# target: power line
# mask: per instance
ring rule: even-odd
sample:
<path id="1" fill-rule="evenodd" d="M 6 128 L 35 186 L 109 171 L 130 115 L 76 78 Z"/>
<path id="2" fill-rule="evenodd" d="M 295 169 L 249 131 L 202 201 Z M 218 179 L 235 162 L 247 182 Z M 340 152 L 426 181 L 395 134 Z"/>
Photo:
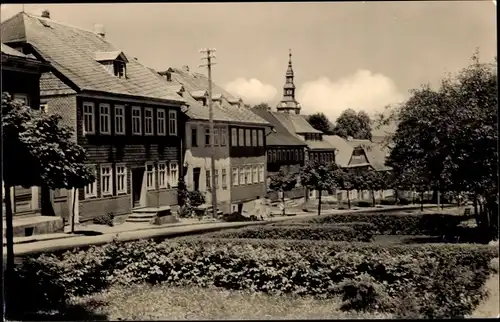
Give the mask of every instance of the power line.
<path id="1" fill-rule="evenodd" d="M 216 58 L 215 55 L 216 49 L 211 48 L 200 49 L 200 53 L 204 56 L 200 59 L 206 60 L 207 63 L 199 66 L 202 67 L 207 67 L 208 73 L 208 96 L 209 118 L 210 145 L 211 149 L 211 181 L 212 203 L 212 212 L 213 218 L 217 218 L 217 196 L 216 189 L 217 191 L 215 176 L 215 158 L 216 154 L 214 140 L 214 123 L 213 118 L 212 95 L 212 79 L 211 70 L 212 66 L 216 64 L 211 60 Z"/>

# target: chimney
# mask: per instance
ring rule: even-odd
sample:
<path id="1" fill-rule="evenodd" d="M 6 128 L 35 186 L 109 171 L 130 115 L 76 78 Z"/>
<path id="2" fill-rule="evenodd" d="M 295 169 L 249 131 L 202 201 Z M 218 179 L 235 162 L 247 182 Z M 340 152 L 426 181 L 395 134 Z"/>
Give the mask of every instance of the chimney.
<path id="1" fill-rule="evenodd" d="M 43 10 L 41 14 L 41 17 L 44 18 L 50 19 L 50 11 L 48 10 Z"/>
<path id="2" fill-rule="evenodd" d="M 94 32 L 99 36 L 103 38 L 105 37 L 105 32 L 104 25 L 100 24 L 94 24 Z"/>
<path id="3" fill-rule="evenodd" d="M 189 66 L 185 65 L 183 66 L 182 67 L 182 71 L 187 72 L 189 72 L 190 71 Z"/>

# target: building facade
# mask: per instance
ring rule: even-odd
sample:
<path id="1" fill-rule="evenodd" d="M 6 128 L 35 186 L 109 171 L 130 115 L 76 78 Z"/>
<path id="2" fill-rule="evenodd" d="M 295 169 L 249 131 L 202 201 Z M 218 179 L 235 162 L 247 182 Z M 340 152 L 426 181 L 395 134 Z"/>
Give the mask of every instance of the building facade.
<path id="1" fill-rule="evenodd" d="M 10 94 L 13 99 L 22 101 L 26 105 L 37 109 L 40 104 L 40 78 L 43 72 L 49 71 L 49 64 L 41 62 L 34 57 L 26 55 L 2 43 L 1 46 L 1 53 L 2 91 Z M 41 200 L 41 191 L 40 187 L 25 188 L 20 186 L 11 187 L 11 199 L 12 209 L 14 216 L 19 216 L 40 214 L 42 205 Z M 3 194 L 1 195 L 5 196 L 4 188 L 2 184 Z"/>
<path id="2" fill-rule="evenodd" d="M 212 82 L 212 96 L 214 128 L 215 162 L 215 173 L 211 175 L 211 156 L 208 99 L 208 80 L 205 75 L 191 72 L 188 66 L 182 68 L 171 68 L 158 74 L 170 85 L 175 88 L 185 98 L 189 105 L 185 112 L 188 118 L 186 125 L 186 142 L 184 154 L 185 180 L 189 190 L 197 190 L 202 192 L 205 196 L 207 207 L 211 207 L 212 195 L 211 176 L 215 175 L 218 208 L 224 213 L 246 210 L 257 197 L 263 197 L 265 193 L 265 133 L 269 128 L 269 123 L 245 107 L 242 100 L 234 97 Z"/>
<path id="3" fill-rule="evenodd" d="M 6 43 L 51 64 L 51 71 L 40 78 L 41 105 L 47 113 L 61 114 L 64 124 L 74 129 L 76 142 L 86 150 L 89 165 L 96 175 L 96 181 L 86 187 L 75 192 L 62 190 L 52 191 L 49 196 L 51 209 L 45 210 L 68 219 L 71 211 L 67 204 L 75 205 L 75 217 L 82 222 L 107 213 L 117 215 L 130 214 L 133 208 L 155 207 L 159 205 L 171 206 L 177 203 L 177 182 L 182 170 L 181 144 L 183 139 L 185 119 L 180 109 L 185 103 L 184 99 L 170 89 L 151 71 L 109 43 L 101 29 L 93 32 L 61 24 L 47 17 L 43 18 L 24 13 L 20 13 L 2 23 L 2 36 Z"/>

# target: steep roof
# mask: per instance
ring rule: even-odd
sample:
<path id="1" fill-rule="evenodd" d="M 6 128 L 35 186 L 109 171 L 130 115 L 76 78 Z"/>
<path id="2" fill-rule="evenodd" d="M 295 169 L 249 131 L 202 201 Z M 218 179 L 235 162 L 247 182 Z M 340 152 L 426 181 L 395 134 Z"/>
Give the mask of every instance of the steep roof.
<path id="1" fill-rule="evenodd" d="M 261 109 L 252 108 L 252 111 L 270 123 L 274 128 L 275 132 L 269 134 L 266 139 L 266 146 L 307 146 L 304 142 L 293 135 L 277 120 L 271 112 L 267 110 Z"/>
<path id="2" fill-rule="evenodd" d="M 323 133 L 315 129 L 300 115 L 292 114 L 277 112 L 272 112 L 273 116 L 290 132 L 294 134 L 301 133 Z"/>
<path id="3" fill-rule="evenodd" d="M 335 147 L 338 151 L 336 155 L 336 163 L 342 167 L 349 167 L 349 163 L 354 149 L 358 147 L 362 148 L 370 165 L 377 171 L 381 171 L 391 169 L 385 165 L 386 155 L 386 148 L 382 144 L 369 141 L 370 140 L 354 140 L 348 141 L 336 135 L 326 135 L 322 137 Z"/>
<path id="4" fill-rule="evenodd" d="M 115 47 L 102 37 L 92 32 L 73 27 L 48 19 L 24 13 L 19 13 L 1 24 L 2 41 L 7 43 L 26 42 L 30 44 L 43 59 L 49 61 L 55 69 L 66 77 L 80 90 L 87 90 L 105 92 L 130 96 L 157 99 L 172 102 L 179 104 L 185 101 L 179 95 L 169 89 L 166 84 L 156 77 L 153 72 L 134 59 L 130 60 L 127 65 L 127 78 L 119 78 L 107 71 L 103 65 L 96 60 L 96 53 L 100 52 L 113 53 L 122 53 L 119 49 Z"/>
<path id="5" fill-rule="evenodd" d="M 8 55 L 13 56 L 24 58 L 28 58 L 28 56 L 6 45 L 2 43 L 1 44 L 1 53 L 4 54 Z"/>
<path id="6" fill-rule="evenodd" d="M 233 105 L 229 103 L 228 99 L 236 99 L 212 81 L 212 97 L 220 95 L 220 104 L 213 104 L 214 117 L 222 121 L 242 123 L 246 124 L 263 125 L 269 126 L 271 124 L 247 108 Z M 171 74 L 171 80 L 183 85 L 186 91 L 190 93 L 190 95 L 198 95 L 206 91 L 208 87 L 208 79 L 205 75 L 198 73 L 193 73 L 189 71 L 176 68 L 169 68 L 168 70 Z M 202 119 L 208 119 L 208 108 L 197 104 L 203 108 L 203 111 L 199 111 L 197 118 L 201 117 L 202 113 L 206 113 L 207 117 Z M 189 113 L 187 117 L 191 117 Z"/>

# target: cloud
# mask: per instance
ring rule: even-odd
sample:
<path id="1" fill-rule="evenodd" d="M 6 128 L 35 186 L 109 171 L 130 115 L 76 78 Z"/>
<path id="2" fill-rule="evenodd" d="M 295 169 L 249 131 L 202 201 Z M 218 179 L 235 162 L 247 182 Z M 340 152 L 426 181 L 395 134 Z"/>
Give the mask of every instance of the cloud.
<path id="1" fill-rule="evenodd" d="M 248 79 L 241 77 L 230 82 L 225 85 L 225 89 L 232 94 L 242 98 L 245 102 L 245 103 L 253 105 L 258 104 L 262 102 L 268 102 L 273 99 L 277 92 L 276 88 L 269 84 L 265 84 L 258 80 L 254 78 Z"/>
<path id="2" fill-rule="evenodd" d="M 383 111 L 384 107 L 388 104 L 398 103 L 404 99 L 404 95 L 399 92 L 394 82 L 388 77 L 382 74 L 377 74 L 367 70 L 358 70 L 354 74 L 332 81 L 326 77 L 322 77 L 316 80 L 302 84 L 298 90 L 297 94 L 297 98 L 302 106 L 303 114 L 310 114 L 320 112 L 324 113 L 333 123 L 344 109 L 350 108 L 356 111 L 363 110 L 372 116 L 379 112 Z"/>

